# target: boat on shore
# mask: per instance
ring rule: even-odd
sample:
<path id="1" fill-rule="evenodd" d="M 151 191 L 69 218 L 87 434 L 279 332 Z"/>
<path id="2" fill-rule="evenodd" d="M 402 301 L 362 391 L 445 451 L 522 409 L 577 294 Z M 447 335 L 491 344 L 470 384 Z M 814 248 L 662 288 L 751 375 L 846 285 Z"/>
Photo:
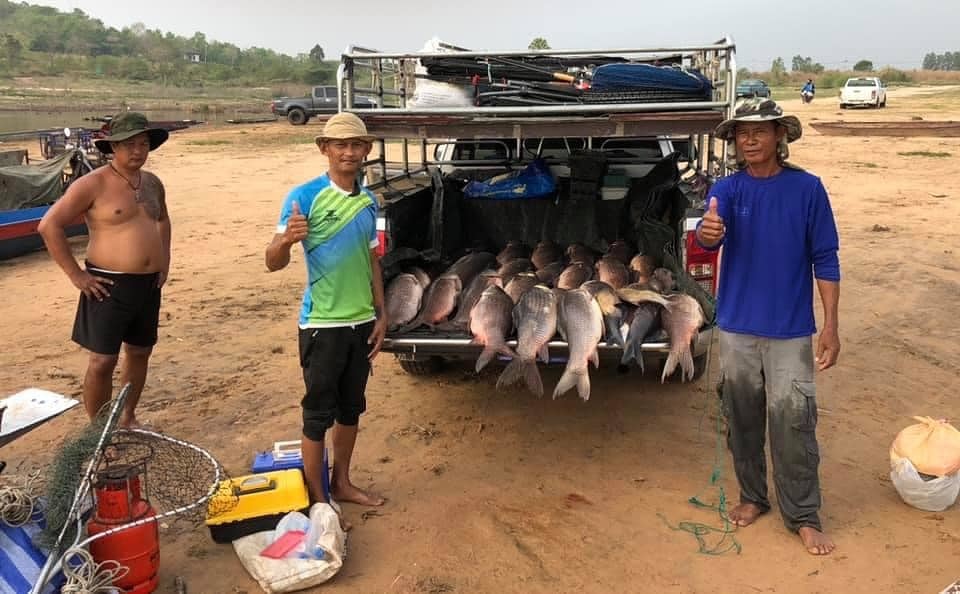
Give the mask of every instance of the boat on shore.
<path id="1" fill-rule="evenodd" d="M 923 136 L 936 137 L 960 137 L 960 122 L 954 121 L 935 121 L 917 120 L 915 121 L 874 121 L 858 122 L 846 121 L 824 122 L 811 122 L 810 126 L 822 134 L 836 136 L 882 136 L 915 137 Z"/>
<path id="2" fill-rule="evenodd" d="M 75 149 L 45 161 L 22 165 L 0 167 L 0 261 L 12 258 L 44 248 L 44 242 L 37 229 L 41 219 L 55 202 L 61 198 L 72 182 L 95 169 L 81 149 Z M 84 218 L 80 216 L 65 229 L 67 237 L 87 235 L 88 231 Z"/>

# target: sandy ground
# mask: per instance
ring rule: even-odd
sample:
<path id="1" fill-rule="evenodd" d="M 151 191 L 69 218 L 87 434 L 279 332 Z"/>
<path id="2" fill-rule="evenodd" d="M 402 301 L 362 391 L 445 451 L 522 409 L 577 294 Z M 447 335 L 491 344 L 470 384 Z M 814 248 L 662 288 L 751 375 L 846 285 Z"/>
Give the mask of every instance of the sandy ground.
<path id="1" fill-rule="evenodd" d="M 651 376 L 617 376 L 610 367 L 594 373 L 592 398 L 586 404 L 570 396 L 557 401 L 495 391 L 496 370 L 476 377 L 458 368 L 429 379 L 410 378 L 389 355 L 377 359 L 355 459 L 355 481 L 385 494 L 390 501 L 374 515 L 346 506 L 355 525 L 344 569 L 322 590 L 338 592 L 870 592 L 935 593 L 960 577 L 960 518 L 956 507 L 942 513 L 925 513 L 902 504 L 889 481 L 888 447 L 913 415 L 960 418 L 957 395 L 960 353 L 954 330 L 960 315 L 960 236 L 954 228 L 960 217 L 960 139 L 824 137 L 807 125 L 792 158 L 822 177 L 832 199 L 842 239 L 841 354 L 838 367 L 818 376 L 824 523 L 839 544 L 834 556 L 810 557 L 774 512 L 735 536 L 743 551 L 716 556 L 701 555 L 693 535 L 671 529 L 686 520 L 721 527 L 717 514 L 690 505 L 690 496 L 717 499 L 709 484 L 715 454 L 716 352 L 707 378 L 694 385 L 661 385 Z M 301 380 L 296 356 L 295 313 L 305 277 L 300 253 L 285 271 L 267 274 L 262 260 L 285 190 L 324 169 L 323 159 L 307 142 L 319 127 L 278 125 L 210 128 L 176 133 L 148 164 L 165 182 L 172 216 L 174 264 L 165 294 L 161 330 L 140 415 L 170 434 L 206 447 L 234 474 L 246 473 L 254 452 L 299 435 Z M 8 394 L 33 385 L 78 396 L 86 357 L 69 339 L 77 292 L 43 252 L 0 264 L 2 358 L 0 390 Z M 185 576 L 191 593 L 253 593 L 259 591 L 228 545 L 215 545 L 203 527 L 163 530 L 160 592 L 171 592 L 174 576 Z M 891 90 L 886 111 L 839 111 L 834 97 L 821 96 L 810 106 L 784 101 L 802 120 L 960 119 L 960 94 Z M 63 437 L 86 421 L 79 407 L 1 450 L 12 471 L 43 467 Z M 738 495 L 727 453 L 721 450 L 721 483 L 730 499 Z M 902 156 L 909 151 L 948 152 L 950 157 Z M 555 370 L 544 373 L 547 386 L 559 377 Z M 84 242 L 75 242 L 75 254 L 82 259 Z"/>

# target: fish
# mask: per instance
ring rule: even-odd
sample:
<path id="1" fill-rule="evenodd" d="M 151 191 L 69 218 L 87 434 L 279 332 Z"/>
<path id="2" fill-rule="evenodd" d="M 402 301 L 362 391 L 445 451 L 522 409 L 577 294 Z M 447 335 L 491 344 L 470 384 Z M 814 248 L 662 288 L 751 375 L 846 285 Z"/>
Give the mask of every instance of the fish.
<path id="1" fill-rule="evenodd" d="M 470 283 L 467 289 L 462 295 L 460 299 L 456 314 L 450 322 L 441 326 L 443 330 L 457 331 L 458 330 L 463 331 L 469 329 L 470 311 L 480 298 L 483 292 L 488 286 L 493 285 L 501 286 L 501 280 L 498 274 L 495 270 L 488 269 L 477 275 Z"/>
<path id="2" fill-rule="evenodd" d="M 621 366 L 627 366 L 632 361 L 636 363 L 643 372 L 644 366 L 641 348 L 645 338 L 659 326 L 662 306 L 651 302 L 642 302 L 634 309 L 632 319 L 629 324 L 629 328 L 621 359 Z"/>
<path id="3" fill-rule="evenodd" d="M 517 241 L 509 241 L 500 253 L 496 256 L 496 260 L 501 266 L 512 260 L 520 258 L 527 258 L 530 254 L 529 248 L 521 242 Z"/>
<path id="4" fill-rule="evenodd" d="M 623 312 L 619 306 L 621 301 L 614 288 L 604 282 L 597 280 L 592 280 L 585 283 L 580 287 L 591 293 L 600 306 L 606 328 L 606 335 L 604 339 L 607 344 L 614 344 L 621 347 L 625 346 L 621 327 L 623 319 Z"/>
<path id="5" fill-rule="evenodd" d="M 425 325 L 429 326 L 432 330 L 441 324 L 447 321 L 450 315 L 455 309 L 462 290 L 462 284 L 459 276 L 452 273 L 445 273 L 432 282 L 424 295 L 422 307 L 414 320 L 397 330 L 398 333 L 404 333 Z"/>
<path id="6" fill-rule="evenodd" d="M 498 353 L 512 358 L 516 358 L 516 353 L 506 345 L 506 338 L 513 329 L 512 311 L 514 306 L 513 300 L 498 285 L 491 285 L 486 288 L 470 311 L 469 318 L 469 325 L 473 338 L 472 343 L 481 345 L 484 347 L 476 362 L 475 370 L 478 374 L 493 358 Z"/>
<path id="7" fill-rule="evenodd" d="M 468 287 L 471 281 L 484 270 L 493 267 L 496 258 L 493 254 L 486 252 L 472 252 L 463 256 L 447 269 L 443 274 L 455 274 L 460 278 L 462 287 Z"/>
<path id="8" fill-rule="evenodd" d="M 523 381 L 527 388 L 538 397 L 543 395 L 542 379 L 536 365 L 537 356 L 544 362 L 549 362 L 548 344 L 556 332 L 557 326 L 557 297 L 553 290 L 542 285 L 536 285 L 525 293 L 513 310 L 513 321 L 517 331 L 516 357 L 511 360 L 497 380 L 497 389 Z"/>
<path id="9" fill-rule="evenodd" d="M 607 249 L 606 255 L 613 257 L 621 261 L 625 266 L 629 264 L 634 253 L 634 251 L 626 241 L 620 240 L 615 240 Z"/>
<path id="10" fill-rule="evenodd" d="M 518 258 L 501 265 L 498 271 L 503 283 L 503 286 L 507 286 L 514 276 L 522 272 L 533 271 L 533 264 L 529 259 L 523 258 Z"/>
<path id="11" fill-rule="evenodd" d="M 556 287 L 570 290 L 578 288 L 585 282 L 591 280 L 593 275 L 592 264 L 578 261 L 571 264 L 564 269 L 557 281 Z"/>
<path id="12" fill-rule="evenodd" d="M 539 242 L 534 249 L 530 259 L 533 263 L 536 269 L 540 270 L 549 265 L 562 260 L 563 254 L 562 250 L 556 244 L 548 240 Z"/>
<path id="13" fill-rule="evenodd" d="M 578 243 L 568 245 L 566 252 L 568 260 L 572 263 L 581 262 L 592 267 L 595 263 L 595 257 L 593 251 L 583 245 Z"/>
<path id="14" fill-rule="evenodd" d="M 631 277 L 626 265 L 619 259 L 614 256 L 606 255 L 599 260 L 596 265 L 597 275 L 598 279 L 606 283 L 615 289 L 618 289 L 630 283 Z"/>
<path id="15" fill-rule="evenodd" d="M 599 367 L 598 345 L 603 333 L 603 316 L 599 304 L 589 291 L 581 287 L 565 294 L 558 312 L 558 329 L 562 337 L 567 341 L 569 352 L 566 366 L 553 392 L 554 399 L 575 387 L 580 398 L 584 401 L 589 400 L 590 392 L 589 363 L 593 363 L 595 367 Z"/>
<path id="16" fill-rule="evenodd" d="M 536 274 L 529 272 L 523 272 L 514 276 L 504 288 L 505 292 L 512 299 L 514 303 L 517 303 L 525 292 L 540 282 Z"/>
<path id="17" fill-rule="evenodd" d="M 424 293 L 424 287 L 414 274 L 402 273 L 392 279 L 388 284 L 385 291 L 385 305 L 388 322 L 388 330 L 393 331 L 414 319 L 419 311 Z"/>
<path id="18" fill-rule="evenodd" d="M 650 289 L 648 285 L 631 284 L 617 290 L 617 294 L 622 300 L 634 305 L 638 305 L 643 302 L 651 302 L 666 306 L 667 304 L 667 298 L 661 294 Z"/>
<path id="19" fill-rule="evenodd" d="M 668 269 L 660 267 L 654 270 L 651 276 L 651 284 L 654 280 L 658 283 L 660 291 L 665 293 L 673 290 L 676 284 L 673 273 Z"/>
<path id="20" fill-rule="evenodd" d="M 425 289 L 430 285 L 431 279 L 428 273 L 421 268 L 416 266 L 412 266 L 406 270 L 406 272 L 415 276 L 420 283 L 423 288 Z"/>
<path id="21" fill-rule="evenodd" d="M 685 293 L 674 293 L 667 297 L 668 302 L 661 314 L 662 322 L 670 341 L 670 351 L 664 366 L 661 380 L 662 384 L 674 372 L 679 364 L 681 371 L 681 381 L 693 378 L 695 368 L 691 348 L 691 344 L 698 335 L 698 330 L 703 324 L 705 320 L 705 315 L 698 301 Z"/>
<path id="22" fill-rule="evenodd" d="M 561 260 L 557 262 L 554 262 L 536 271 L 536 275 L 541 282 L 549 287 L 554 287 L 566 266 Z"/>
<path id="23" fill-rule="evenodd" d="M 644 254 L 636 254 L 631 260 L 629 266 L 630 270 L 634 273 L 634 282 L 637 282 L 639 276 L 646 277 L 650 277 L 656 267 L 652 257 Z"/>

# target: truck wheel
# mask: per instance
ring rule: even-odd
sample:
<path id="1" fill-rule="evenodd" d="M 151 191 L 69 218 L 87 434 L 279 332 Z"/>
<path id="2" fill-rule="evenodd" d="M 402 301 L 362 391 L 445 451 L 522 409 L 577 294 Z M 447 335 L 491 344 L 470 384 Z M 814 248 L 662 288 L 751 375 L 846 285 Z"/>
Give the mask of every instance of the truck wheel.
<path id="1" fill-rule="evenodd" d="M 440 371 L 443 366 L 443 359 L 440 357 L 429 357 L 431 358 L 410 360 L 406 359 L 398 359 L 401 368 L 407 373 L 414 376 L 423 376 L 432 375 Z"/>
<path id="2" fill-rule="evenodd" d="M 287 117 L 290 124 L 295 125 L 303 125 L 307 123 L 308 118 L 304 110 L 299 108 L 294 108 L 289 111 Z"/>
<path id="3" fill-rule="evenodd" d="M 848 105 L 841 103 L 839 106 L 840 109 L 846 109 Z"/>

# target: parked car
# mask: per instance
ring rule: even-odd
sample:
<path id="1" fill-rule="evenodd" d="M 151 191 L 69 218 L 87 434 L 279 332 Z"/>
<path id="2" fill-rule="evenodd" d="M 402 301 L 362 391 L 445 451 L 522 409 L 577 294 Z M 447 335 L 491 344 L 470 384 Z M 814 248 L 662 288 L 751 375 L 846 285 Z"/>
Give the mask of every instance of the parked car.
<path id="1" fill-rule="evenodd" d="M 757 79 L 746 79 L 738 83 L 736 90 L 736 98 L 771 97 L 771 92 L 765 81 Z"/>
<path id="2" fill-rule="evenodd" d="M 284 97 L 271 101 L 271 112 L 280 117 L 286 117 L 291 124 L 296 125 L 306 124 L 310 118 L 317 115 L 338 113 L 338 88 L 334 85 L 323 85 L 313 87 L 311 97 L 291 98 Z M 353 108 L 373 108 L 378 106 L 375 98 L 361 95 L 354 95 Z"/>
<path id="3" fill-rule="evenodd" d="M 878 77 L 857 77 L 848 79 L 840 92 L 839 106 L 842 110 L 852 106 L 863 106 L 879 108 L 886 106 L 886 86 Z"/>

